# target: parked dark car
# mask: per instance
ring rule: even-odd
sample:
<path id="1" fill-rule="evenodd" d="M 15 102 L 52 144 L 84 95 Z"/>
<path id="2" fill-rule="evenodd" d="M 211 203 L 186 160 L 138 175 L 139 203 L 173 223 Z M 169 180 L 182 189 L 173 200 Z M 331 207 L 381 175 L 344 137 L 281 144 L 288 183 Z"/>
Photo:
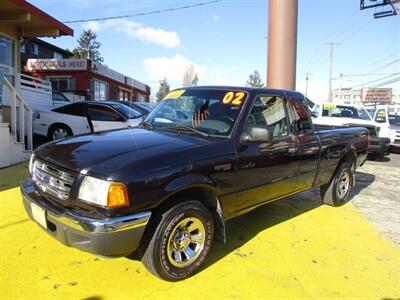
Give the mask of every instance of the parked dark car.
<path id="1" fill-rule="evenodd" d="M 320 188 L 323 202 L 335 206 L 343 204 L 348 197 L 353 184 L 356 169 L 365 162 L 368 150 L 368 130 L 364 128 L 352 128 L 316 131 L 313 126 L 310 113 L 302 94 L 291 91 L 243 87 L 193 87 L 172 91 L 156 108 L 139 127 L 78 136 L 40 146 L 32 155 L 29 168 L 31 176 L 20 184 L 26 213 L 53 237 L 66 245 L 100 255 L 114 257 L 135 254 L 154 275 L 166 280 L 175 281 L 187 278 L 199 270 L 212 246 L 214 239 L 225 242 L 225 222 L 266 203 L 316 187 Z M 179 117 L 177 111 L 192 112 L 189 119 Z"/>
<path id="2" fill-rule="evenodd" d="M 156 104 L 147 102 L 133 102 L 129 101 L 111 100 L 126 105 L 142 114 L 145 118 L 156 106 Z"/>

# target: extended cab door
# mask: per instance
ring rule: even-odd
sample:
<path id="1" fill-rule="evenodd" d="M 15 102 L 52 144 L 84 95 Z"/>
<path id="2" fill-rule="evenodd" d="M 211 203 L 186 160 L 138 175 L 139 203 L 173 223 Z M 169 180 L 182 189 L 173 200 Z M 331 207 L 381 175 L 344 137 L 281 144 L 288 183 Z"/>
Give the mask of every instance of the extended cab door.
<path id="1" fill-rule="evenodd" d="M 91 121 L 93 125 L 93 129 L 95 132 L 100 131 L 115 129 L 126 127 L 128 126 L 126 120 L 118 113 L 113 109 L 106 105 L 98 104 L 94 104 L 90 103 L 88 106 L 88 114 Z"/>
<path id="2" fill-rule="evenodd" d="M 299 162 L 298 178 L 295 190 L 298 191 L 304 190 L 312 187 L 315 177 L 317 173 L 320 154 L 320 142 L 315 132 L 311 117 L 311 113 L 305 101 L 304 96 L 298 93 L 289 94 L 288 105 L 289 114 L 292 125 L 291 128 L 296 137 L 299 154 L 298 158 Z"/>
<path id="3" fill-rule="evenodd" d="M 298 168 L 298 154 L 296 148 L 296 140 L 290 131 L 287 113 L 285 96 L 281 95 L 260 95 L 255 98 L 250 114 L 247 119 L 245 127 L 253 125 L 268 127 L 272 133 L 273 137 L 271 142 L 267 143 L 252 142 L 247 145 L 239 145 L 238 150 L 237 179 L 237 198 L 236 211 L 242 211 L 259 204 L 293 192 L 295 188 L 296 182 L 295 178 Z"/>

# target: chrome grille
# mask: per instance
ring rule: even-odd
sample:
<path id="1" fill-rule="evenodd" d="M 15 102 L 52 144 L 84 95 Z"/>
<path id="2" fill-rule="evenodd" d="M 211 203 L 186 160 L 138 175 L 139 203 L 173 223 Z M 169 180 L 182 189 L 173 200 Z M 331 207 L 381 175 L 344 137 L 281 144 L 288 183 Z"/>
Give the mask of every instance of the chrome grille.
<path id="1" fill-rule="evenodd" d="M 62 200 L 67 200 L 74 180 L 74 178 L 71 174 L 67 173 L 45 163 L 38 160 L 34 160 L 33 164 L 32 173 L 32 178 L 35 183 L 43 192 L 56 197 Z"/>

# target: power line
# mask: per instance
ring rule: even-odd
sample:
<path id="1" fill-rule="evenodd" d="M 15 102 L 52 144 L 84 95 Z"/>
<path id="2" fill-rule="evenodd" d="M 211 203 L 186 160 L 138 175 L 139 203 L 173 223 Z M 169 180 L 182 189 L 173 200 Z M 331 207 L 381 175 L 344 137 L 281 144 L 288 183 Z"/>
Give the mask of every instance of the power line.
<path id="1" fill-rule="evenodd" d="M 400 57 L 400 51 L 398 50 L 396 50 L 396 51 L 390 54 L 385 56 L 385 57 L 378 59 L 378 60 L 371 63 L 367 65 L 362 69 L 361 68 L 361 72 L 368 70 L 369 68 L 386 60 L 391 57 L 399 55 Z"/>
<path id="2" fill-rule="evenodd" d="M 400 72 L 395 72 L 397 73 L 393 73 L 389 75 L 382 77 L 381 78 L 366 82 L 359 84 L 356 85 L 351 88 L 354 89 L 355 87 L 364 86 L 368 85 L 372 83 L 379 82 L 379 81 L 387 79 L 396 75 L 399 75 L 400 73 Z"/>
<path id="3" fill-rule="evenodd" d="M 396 78 L 391 79 L 382 83 L 380 83 L 374 87 L 379 87 L 387 85 L 392 83 L 399 82 L 400 82 L 400 77 L 396 77 Z"/>
<path id="4" fill-rule="evenodd" d="M 340 23 L 342 24 L 340 25 L 327 36 L 330 37 L 326 40 L 331 40 L 338 30 L 340 29 L 359 12 L 359 8 L 350 15 L 350 16 L 346 18 L 344 22 Z M 315 57 L 319 54 L 323 47 L 323 46 L 321 43 L 320 45 L 313 53 L 310 57 L 310 58 L 305 65 L 305 66 L 306 71 L 314 62 L 315 64 Z"/>
<path id="5" fill-rule="evenodd" d="M 367 13 L 361 14 L 352 22 L 348 26 L 344 26 L 359 12 L 358 8 L 357 10 L 350 15 L 350 16 L 345 19 L 345 21 L 329 34 L 327 40 L 336 40 L 346 32 L 354 26 L 358 25 L 358 23 L 364 19 L 368 15 Z M 321 67 L 320 63 L 324 58 L 323 54 L 325 53 L 321 50 L 325 49 L 324 48 L 322 43 L 316 50 L 307 62 L 304 68 L 308 71 L 312 72 L 319 70 L 318 66 Z"/>
<path id="6" fill-rule="evenodd" d="M 222 0 L 212 0 L 214 1 L 203 2 L 190 5 L 186 5 L 177 7 L 164 9 L 160 10 L 156 10 L 145 12 L 138 13 L 129 15 L 125 15 L 110 17 L 95 18 L 89 19 L 83 19 L 77 20 L 63 21 L 63 23 L 69 23 L 67 24 L 75 23 L 79 23 L 93 21 L 98 21 L 111 20 L 118 19 L 129 18 L 148 15 L 162 14 L 163 13 L 175 11 L 192 8 L 197 7 L 204 6 L 224 1 Z"/>
<path id="7" fill-rule="evenodd" d="M 384 65 L 377 67 L 370 71 L 373 72 L 377 72 L 375 71 L 380 70 L 392 65 L 398 63 L 396 62 L 400 62 L 400 58 L 398 59 L 397 59 L 391 62 L 387 63 Z"/>

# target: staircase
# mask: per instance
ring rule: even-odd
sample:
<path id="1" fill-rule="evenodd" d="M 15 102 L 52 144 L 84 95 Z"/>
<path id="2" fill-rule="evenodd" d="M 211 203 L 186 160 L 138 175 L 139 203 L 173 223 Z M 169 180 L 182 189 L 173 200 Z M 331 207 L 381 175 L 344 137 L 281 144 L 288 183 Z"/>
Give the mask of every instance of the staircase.
<path id="1" fill-rule="evenodd" d="M 6 167 L 29 159 L 31 153 L 33 148 L 32 139 L 32 109 L 31 109 L 17 90 L 6 78 L 4 78 L 3 89 L 2 102 L 0 118 L 0 168 Z"/>

